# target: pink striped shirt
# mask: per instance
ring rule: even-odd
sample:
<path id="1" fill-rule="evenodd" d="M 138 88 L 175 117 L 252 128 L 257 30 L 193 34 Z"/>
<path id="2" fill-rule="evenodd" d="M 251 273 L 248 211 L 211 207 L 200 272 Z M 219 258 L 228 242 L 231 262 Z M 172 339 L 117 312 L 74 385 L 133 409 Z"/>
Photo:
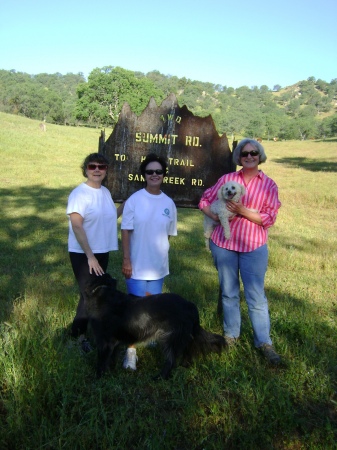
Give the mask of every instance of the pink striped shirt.
<path id="1" fill-rule="evenodd" d="M 250 252 L 263 245 L 267 242 L 268 236 L 268 228 L 274 224 L 281 204 L 278 198 L 278 189 L 276 183 L 270 178 L 265 175 L 262 171 L 246 185 L 243 178 L 243 169 L 239 171 L 227 174 L 221 177 L 215 185 L 205 191 L 199 203 L 199 208 L 202 209 L 217 200 L 217 192 L 222 185 L 229 181 L 235 181 L 244 185 L 246 189 L 246 193 L 242 198 L 242 204 L 248 208 L 257 210 L 260 214 L 262 221 L 262 225 L 259 225 L 239 215 L 234 217 L 230 223 L 231 235 L 230 239 L 225 239 L 223 230 L 220 224 L 215 228 L 210 239 L 218 246 L 230 250 L 241 252 Z"/>

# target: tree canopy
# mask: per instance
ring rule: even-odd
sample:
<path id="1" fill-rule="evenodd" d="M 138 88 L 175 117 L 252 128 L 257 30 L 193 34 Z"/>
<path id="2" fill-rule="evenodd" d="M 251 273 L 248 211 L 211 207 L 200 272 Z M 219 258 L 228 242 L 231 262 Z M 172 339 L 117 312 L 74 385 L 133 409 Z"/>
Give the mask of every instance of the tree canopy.
<path id="1" fill-rule="evenodd" d="M 292 86 L 283 88 L 276 83 L 271 91 L 266 85 L 236 88 L 162 74 L 158 71 L 153 71 L 146 74 L 127 70 L 120 67 L 107 66 L 93 69 L 86 81 L 82 73 L 63 75 L 59 73 L 30 75 L 22 72 L 0 70 L 0 111 L 24 116 L 52 123 L 93 126 L 97 127 L 112 126 L 116 123 L 123 104 L 127 102 L 135 113 L 139 115 L 147 105 L 152 96 L 159 105 L 171 92 L 176 95 L 180 106 L 186 105 L 193 113 L 199 116 L 212 115 L 219 134 L 243 135 L 268 139 L 303 139 L 336 136 L 337 77 L 329 82 L 313 77 L 301 81 Z"/>
<path id="2" fill-rule="evenodd" d="M 88 78 L 88 82 L 80 84 L 77 89 L 78 99 L 75 110 L 76 118 L 87 122 L 101 126 L 113 125 L 117 122 L 119 113 L 124 103 L 127 102 L 136 114 L 140 114 L 147 104 L 151 96 L 158 102 L 164 97 L 164 93 L 155 85 L 151 79 L 144 77 L 138 77 L 132 72 L 119 67 L 108 66 L 101 69 L 97 68 L 92 71 Z"/>

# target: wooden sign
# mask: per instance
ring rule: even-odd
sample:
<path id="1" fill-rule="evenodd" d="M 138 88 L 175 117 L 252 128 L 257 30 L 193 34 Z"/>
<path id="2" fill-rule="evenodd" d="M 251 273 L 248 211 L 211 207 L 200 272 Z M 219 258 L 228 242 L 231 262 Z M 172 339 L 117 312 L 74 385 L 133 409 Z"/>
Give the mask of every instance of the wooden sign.
<path id="1" fill-rule="evenodd" d="M 159 107 L 152 97 L 145 109 L 139 116 L 132 112 L 128 103 L 124 104 L 111 136 L 105 141 L 105 137 L 102 132 L 99 142 L 99 151 L 105 155 L 110 161 L 108 175 L 105 184 L 111 192 L 114 201 L 119 202 L 127 199 L 131 194 L 145 186 L 145 179 L 141 176 L 139 168 L 142 161 L 148 153 L 153 152 L 166 159 L 168 166 L 168 170 L 164 177 L 162 190 L 173 199 L 178 207 L 197 207 L 200 198 L 205 189 L 211 186 L 224 174 L 235 170 L 232 160 L 232 155 L 226 135 L 219 136 L 211 116 L 203 117 L 198 117 L 188 110 L 186 106 L 180 107 L 174 94 L 170 94 Z"/>

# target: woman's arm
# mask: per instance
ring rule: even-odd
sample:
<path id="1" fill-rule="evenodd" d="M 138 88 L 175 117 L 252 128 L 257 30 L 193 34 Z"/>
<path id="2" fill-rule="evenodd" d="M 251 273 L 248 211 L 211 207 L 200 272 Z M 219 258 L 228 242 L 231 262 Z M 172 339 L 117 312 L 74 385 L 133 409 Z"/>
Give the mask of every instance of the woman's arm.
<path id="1" fill-rule="evenodd" d="M 130 255 L 130 234 L 132 230 L 121 229 L 122 243 L 123 257 L 122 268 L 122 272 L 126 279 L 127 278 L 131 278 L 132 272 L 132 267 Z"/>
<path id="2" fill-rule="evenodd" d="M 98 261 L 94 255 L 89 245 L 86 233 L 83 227 L 83 218 L 80 214 L 76 213 L 71 213 L 69 216 L 73 231 L 78 242 L 86 255 L 88 259 L 89 271 L 91 275 L 93 270 L 96 275 L 100 275 L 104 274 L 104 272 Z"/>
<path id="3" fill-rule="evenodd" d="M 251 210 L 242 204 L 240 199 L 240 202 L 228 201 L 226 205 L 228 210 L 233 213 L 244 217 L 250 221 L 255 223 L 259 225 L 262 225 L 262 219 L 260 213 L 256 211 Z"/>
<path id="4" fill-rule="evenodd" d="M 215 215 L 210 211 L 210 207 L 212 203 L 214 203 L 217 199 L 217 195 L 218 191 L 223 184 L 225 183 L 226 179 L 226 174 L 219 179 L 215 185 L 205 190 L 200 200 L 198 205 L 199 209 L 214 220 L 218 220 L 217 215 Z"/>
<path id="5" fill-rule="evenodd" d="M 213 220 L 215 221 L 219 221 L 219 216 L 211 212 L 211 205 L 205 205 L 201 210 L 202 212 Z"/>

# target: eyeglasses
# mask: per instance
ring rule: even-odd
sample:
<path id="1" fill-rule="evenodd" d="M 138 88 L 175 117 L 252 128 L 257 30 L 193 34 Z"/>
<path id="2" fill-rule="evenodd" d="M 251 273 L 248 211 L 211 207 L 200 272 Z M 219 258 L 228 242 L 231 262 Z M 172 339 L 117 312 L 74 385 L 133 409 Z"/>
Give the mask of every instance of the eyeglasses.
<path id="1" fill-rule="evenodd" d="M 161 169 L 151 170 L 153 169 L 147 169 L 149 170 L 145 170 L 145 174 L 149 175 L 153 175 L 155 173 L 158 175 L 163 175 L 164 171 Z"/>
<path id="2" fill-rule="evenodd" d="M 259 151 L 255 150 L 251 151 L 242 151 L 241 153 L 241 157 L 247 157 L 248 155 L 255 156 L 259 155 Z"/>
<path id="3" fill-rule="evenodd" d="M 95 170 L 97 168 L 100 170 L 106 170 L 108 169 L 108 165 L 104 164 L 88 164 L 87 167 L 88 170 Z"/>

